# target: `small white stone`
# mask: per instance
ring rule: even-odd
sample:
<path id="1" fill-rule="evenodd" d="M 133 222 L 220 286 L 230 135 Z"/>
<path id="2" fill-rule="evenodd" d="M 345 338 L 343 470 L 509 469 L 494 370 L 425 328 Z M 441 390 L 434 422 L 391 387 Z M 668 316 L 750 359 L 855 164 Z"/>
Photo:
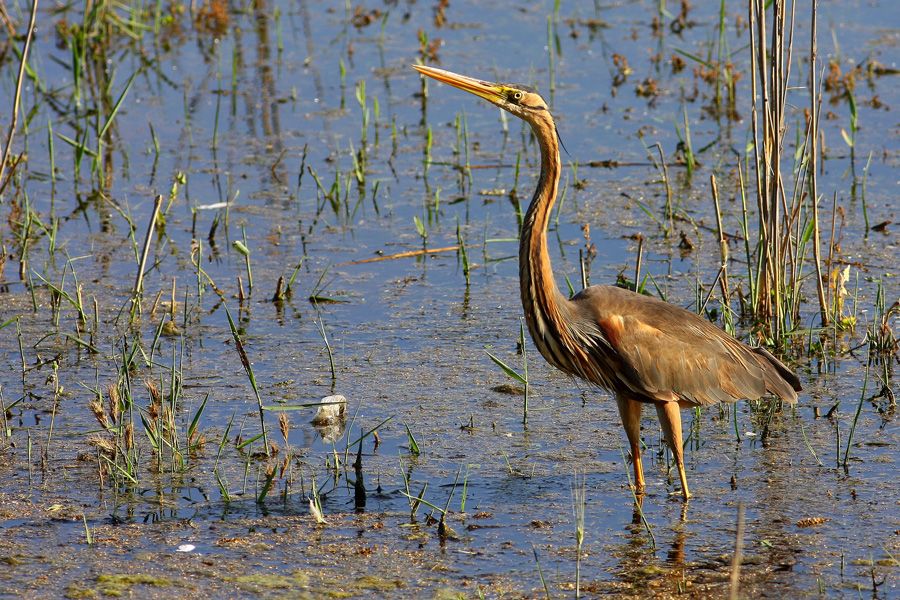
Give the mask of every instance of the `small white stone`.
<path id="1" fill-rule="evenodd" d="M 341 395 L 334 395 L 325 397 L 320 400 L 320 405 L 311 423 L 316 426 L 321 426 L 333 424 L 343 420 L 345 415 L 347 401 L 345 397 Z"/>
<path id="2" fill-rule="evenodd" d="M 185 553 L 194 551 L 196 547 L 192 544 L 181 544 L 183 545 L 179 545 L 176 551 L 179 552 L 185 552 Z"/>

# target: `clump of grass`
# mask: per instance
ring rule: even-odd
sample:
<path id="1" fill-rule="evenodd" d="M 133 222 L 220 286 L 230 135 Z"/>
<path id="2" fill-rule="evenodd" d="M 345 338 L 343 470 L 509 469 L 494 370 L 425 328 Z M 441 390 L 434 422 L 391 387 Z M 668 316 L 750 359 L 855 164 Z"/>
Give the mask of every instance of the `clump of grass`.
<path id="1" fill-rule="evenodd" d="M 438 534 L 441 540 L 454 539 L 458 536 L 447 523 L 446 518 L 450 511 L 450 506 L 453 496 L 458 485 L 460 476 L 462 473 L 462 467 L 461 465 L 456 474 L 454 481 L 450 487 L 450 491 L 443 507 L 432 503 L 424 499 L 424 493 L 427 488 L 427 483 L 423 488 L 419 496 L 413 496 L 409 494 L 408 477 L 404 472 L 404 478 L 406 482 L 406 492 L 400 492 L 410 500 L 411 513 L 413 517 L 420 503 L 432 508 L 430 522 L 435 523 L 433 516 L 435 512 L 439 513 L 441 517 L 437 520 L 438 528 Z"/>
<path id="2" fill-rule="evenodd" d="M 883 413 L 887 413 L 896 407 L 896 399 L 892 385 L 894 358 L 900 355 L 900 342 L 894 332 L 892 325 L 893 320 L 900 316 L 900 300 L 894 302 L 890 307 L 886 309 L 885 293 L 882 281 L 879 279 L 876 294 L 875 309 L 871 324 L 866 329 L 866 340 L 868 348 L 868 364 L 879 369 L 877 375 L 880 381 L 881 390 L 871 399 L 882 397 L 887 399 L 887 403 L 877 410 Z"/>
<path id="3" fill-rule="evenodd" d="M 139 479 L 138 468 L 138 454 L 134 438 L 134 407 L 132 398 L 130 370 L 134 362 L 137 346 L 133 345 L 129 348 L 126 343 L 122 350 L 122 362 L 116 382 L 107 386 L 105 398 L 99 385 L 93 389 L 94 396 L 89 405 L 91 412 L 101 427 L 101 431 L 91 436 L 88 441 L 97 451 L 98 473 L 102 486 L 108 477 L 118 486 L 136 485 Z"/>
<path id="4" fill-rule="evenodd" d="M 875 311 L 872 324 L 867 331 L 867 340 L 869 347 L 870 355 L 880 355 L 886 357 L 896 354 L 900 351 L 900 342 L 895 335 L 891 326 L 891 319 L 900 316 L 900 300 L 894 302 L 890 307 L 886 309 L 885 292 L 882 281 L 879 280 L 876 292 Z"/>
<path id="5" fill-rule="evenodd" d="M 405 492 L 402 494 L 407 498 L 410 509 L 410 520 L 414 521 L 417 512 L 424 499 L 428 486 L 428 482 L 426 481 L 417 495 L 413 496 L 410 492 L 411 471 L 404 469 L 402 457 L 400 459 L 400 470 L 403 477 L 405 488 Z"/>

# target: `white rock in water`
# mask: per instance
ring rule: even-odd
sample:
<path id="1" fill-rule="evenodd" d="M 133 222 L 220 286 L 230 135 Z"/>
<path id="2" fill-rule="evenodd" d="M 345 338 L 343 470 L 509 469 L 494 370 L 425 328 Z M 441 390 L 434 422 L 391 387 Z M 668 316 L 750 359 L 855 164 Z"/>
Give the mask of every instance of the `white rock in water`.
<path id="1" fill-rule="evenodd" d="M 183 545 L 179 545 L 176 551 L 179 552 L 191 552 L 196 549 L 195 545 L 191 544 L 181 544 Z"/>
<path id="2" fill-rule="evenodd" d="M 313 425 L 320 426 L 333 424 L 344 419 L 345 415 L 347 400 L 343 395 L 332 395 L 320 399 L 320 405 L 314 417 L 311 422 Z"/>

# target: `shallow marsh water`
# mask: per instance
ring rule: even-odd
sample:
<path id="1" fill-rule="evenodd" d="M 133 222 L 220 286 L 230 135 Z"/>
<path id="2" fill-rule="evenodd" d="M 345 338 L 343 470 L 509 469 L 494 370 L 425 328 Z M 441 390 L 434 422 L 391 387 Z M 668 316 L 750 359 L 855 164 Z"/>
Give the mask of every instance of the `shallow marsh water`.
<path id="1" fill-rule="evenodd" d="M 656 30 L 657 2 L 563 3 L 556 18 L 551 3 L 387 3 L 336 4 L 259 2 L 246 6 L 206 3 L 196 16 L 164 6 L 154 33 L 154 6 L 139 19 L 151 27 L 131 40 L 111 16 L 75 95 L 71 53 L 53 24 L 82 22 L 81 8 L 42 8 L 30 62 L 41 84 L 29 80 L 22 101 L 28 132 L 17 134 L 16 152 L 28 152 L 0 203 L 6 260 L 0 275 L 0 396 L 8 409 L 0 462 L 0 596 L 193 595 L 467 597 L 542 597 L 541 572 L 553 597 L 575 594 L 575 477 L 585 477 L 586 502 L 581 587 L 586 594 L 722 596 L 728 588 L 740 504 L 745 508 L 741 593 L 750 596 L 896 596 L 900 537 L 895 381 L 880 396 L 882 366 L 867 367 L 866 334 L 880 281 L 889 305 L 898 296 L 896 60 L 899 27 L 891 2 L 820 3 L 821 59 L 835 58 L 843 71 L 878 61 L 886 74 L 860 75 L 855 90 L 860 126 L 853 158 L 840 132 L 850 128 L 848 100 L 827 93 L 822 122 L 828 150 L 818 189 L 841 208 L 840 266 L 849 265 L 859 318 L 855 329 L 835 334 L 826 361 L 797 344 L 787 355 L 806 387 L 798 405 L 769 415 L 764 406 L 736 405 L 738 441 L 731 412 L 684 413 L 693 498 L 687 506 L 673 496 L 655 417 L 643 421 L 648 489 L 643 508 L 650 531 L 634 519 L 618 415 L 608 394 L 580 386 L 547 366 L 528 340 L 529 407 L 527 428 L 522 425 L 522 400 L 484 349 L 520 369 L 516 211 L 509 190 L 527 202 L 536 176 L 537 150 L 521 123 L 456 90 L 429 82 L 425 99 L 419 77 L 407 66 L 423 56 L 419 31 L 426 33 L 425 62 L 475 76 L 534 85 L 550 98 L 567 152 L 566 197 L 551 235 L 558 284 L 580 287 L 579 257 L 586 222 L 597 253 L 589 275 L 595 284 L 633 275 L 638 233 L 644 236 L 644 267 L 670 301 L 691 308 L 698 280 L 707 290 L 719 269 L 708 177 L 717 173 L 727 231 L 739 231 L 736 167 L 749 141 L 748 39 L 742 3 L 726 6 L 726 40 L 738 72 L 736 120 L 710 115 L 711 87 L 693 72 L 718 40 L 718 7 L 697 4 L 675 28 L 676 6 Z M 90 439 L 104 436 L 88 403 L 122 374 L 123 357 L 138 347 L 133 383 L 135 411 L 149 409 L 145 379 L 179 398 L 175 419 L 182 448 L 193 416 L 208 398 L 196 428 L 207 442 L 179 463 L 156 459 L 138 414 L 134 435 L 142 459 L 132 482 L 104 465 Z M 350 427 L 332 447 L 308 423 L 315 409 L 290 411 L 289 448 L 279 432 L 278 412 L 265 413 L 269 436 L 281 449 L 268 463 L 259 442 L 236 447 L 260 432 L 257 404 L 225 317 L 225 303 L 234 317 L 266 406 L 298 405 L 338 392 L 349 398 Z M 165 224 L 153 237 L 141 315 L 129 325 L 128 306 L 139 249 L 156 193 L 164 195 Z M 110 129 L 101 186 L 86 155 L 76 176 L 75 151 L 62 137 L 89 140 L 137 71 Z M 680 220 L 670 237 L 662 235 L 664 188 L 646 149 L 659 141 L 667 155 Z M 423 248 L 417 217 L 431 249 L 456 245 L 458 228 L 469 246 L 470 285 L 456 251 L 352 265 L 351 262 Z M 355 507 L 352 441 L 378 424 L 379 445 L 368 435 L 361 445 L 366 508 Z M 690 178 L 675 156 L 686 113 L 700 166 Z M 90 322 L 83 327 L 67 299 L 56 312 L 49 283 L 73 295 L 79 282 Z M 11 106 L 18 60 L 5 47 L 0 107 Z M 411 520 L 408 491 L 450 511 L 443 537 L 424 503 Z M 264 502 L 257 502 L 268 467 L 290 454 L 290 477 L 277 475 Z M 201 267 L 224 294 L 222 299 L 207 285 L 199 298 L 191 240 L 200 241 Z M 289 277 L 301 260 L 293 295 L 272 302 L 279 276 Z M 175 326 L 156 339 L 175 280 Z M 307 501 L 315 481 L 327 524 L 317 525 Z M 29 224 L 25 281 L 18 278 L 24 223 Z M 812 282 L 802 328 L 817 324 Z M 251 292 L 244 259 L 233 243 L 245 240 L 254 276 Z M 862 397 L 846 467 L 838 466 Z M 862 193 L 870 224 L 895 223 L 864 235 Z M 808 36 L 806 8 L 798 6 L 798 38 Z M 363 147 L 366 160 L 358 183 L 353 156 Z M 47 122 L 52 123 L 55 180 L 51 175 Z M 28 10 L 21 2 L 8 11 L 21 24 Z M 364 80 L 367 126 L 356 94 Z M 548 45 L 548 18 L 559 38 Z M 335 360 L 333 377 L 322 330 Z M 678 248 L 682 231 L 694 249 Z M 100 326 L 92 333 L 93 298 Z M 421 451 L 413 455 L 407 427 Z"/>

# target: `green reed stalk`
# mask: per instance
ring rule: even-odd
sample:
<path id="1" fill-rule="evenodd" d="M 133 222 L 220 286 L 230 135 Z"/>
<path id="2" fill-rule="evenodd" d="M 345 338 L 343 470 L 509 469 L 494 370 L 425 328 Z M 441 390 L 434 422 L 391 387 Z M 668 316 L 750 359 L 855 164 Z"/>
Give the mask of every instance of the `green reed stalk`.
<path id="1" fill-rule="evenodd" d="M 226 315 L 233 338 L 235 342 L 235 348 L 239 355 L 242 364 L 255 395 L 258 405 L 258 409 L 265 455 L 270 457 L 270 452 L 264 415 L 264 410 L 260 393 L 253 370 L 242 341 L 241 337 L 229 311 L 227 305 L 223 303 L 222 305 L 225 309 Z"/>
<path id="2" fill-rule="evenodd" d="M 851 446 L 854 435 L 866 396 L 867 387 L 868 383 L 870 362 L 866 363 L 865 372 L 862 389 L 851 426 L 850 430 L 848 434 L 842 464 L 846 471 Z"/>

